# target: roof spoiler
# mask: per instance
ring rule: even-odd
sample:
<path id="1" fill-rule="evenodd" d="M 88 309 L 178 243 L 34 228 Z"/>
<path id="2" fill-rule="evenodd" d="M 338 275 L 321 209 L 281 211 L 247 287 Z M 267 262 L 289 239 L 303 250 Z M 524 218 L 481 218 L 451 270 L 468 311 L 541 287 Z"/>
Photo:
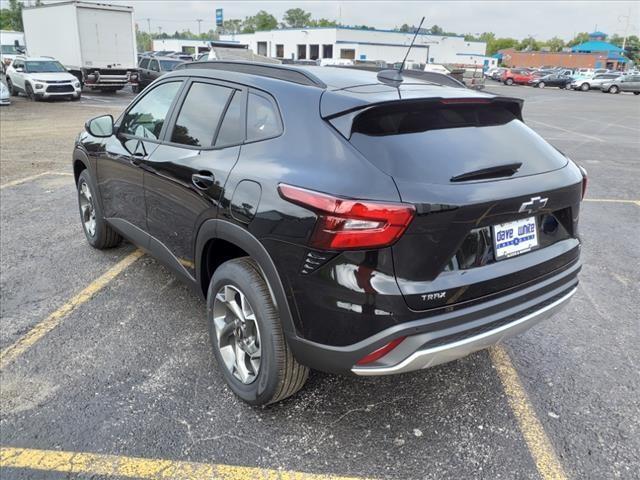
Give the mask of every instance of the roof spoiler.
<path id="1" fill-rule="evenodd" d="M 512 112 L 517 119 L 523 122 L 522 109 L 524 103 L 523 99 L 512 97 L 497 96 L 495 97 L 472 97 L 446 98 L 438 97 L 388 101 L 363 105 L 325 117 L 338 132 L 348 140 L 351 136 L 353 123 L 356 117 L 362 113 L 369 110 L 385 106 L 407 104 L 407 105 L 418 104 L 437 104 L 454 105 L 487 104 L 500 105 Z"/>

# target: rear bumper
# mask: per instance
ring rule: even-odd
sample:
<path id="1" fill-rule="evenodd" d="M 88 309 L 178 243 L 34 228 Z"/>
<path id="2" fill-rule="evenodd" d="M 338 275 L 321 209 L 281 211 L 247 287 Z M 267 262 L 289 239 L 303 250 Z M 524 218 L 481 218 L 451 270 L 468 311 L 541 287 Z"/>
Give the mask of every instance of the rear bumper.
<path id="1" fill-rule="evenodd" d="M 564 306 L 575 293 L 578 288 L 574 288 L 561 297 L 547 305 L 512 322 L 461 340 L 422 350 L 415 351 L 402 361 L 393 365 L 376 367 L 355 367 L 350 370 L 357 375 L 369 376 L 384 375 L 409 372 L 430 367 L 461 358 L 479 350 L 487 348 L 500 342 L 505 339 L 516 335 L 525 331 L 541 321 L 550 317 L 564 307 Z M 412 344 L 429 341 L 429 334 L 421 334 L 412 339 Z M 409 345 L 404 350 L 411 349 Z"/>
<path id="2" fill-rule="evenodd" d="M 578 282 L 577 276 L 581 268 L 581 263 L 577 260 L 538 281 L 530 282 L 526 287 L 497 296 L 491 296 L 485 301 L 469 302 L 470 306 L 395 325 L 357 343 L 345 346 L 334 346 L 315 343 L 293 335 L 288 337 L 288 342 L 298 361 L 314 369 L 335 373 L 358 375 L 384 375 L 414 371 L 454 360 L 490 346 L 522 332 L 559 311 L 575 293 Z M 399 337 L 406 337 L 396 348 L 381 358 L 365 366 L 355 365 L 360 359 Z"/>

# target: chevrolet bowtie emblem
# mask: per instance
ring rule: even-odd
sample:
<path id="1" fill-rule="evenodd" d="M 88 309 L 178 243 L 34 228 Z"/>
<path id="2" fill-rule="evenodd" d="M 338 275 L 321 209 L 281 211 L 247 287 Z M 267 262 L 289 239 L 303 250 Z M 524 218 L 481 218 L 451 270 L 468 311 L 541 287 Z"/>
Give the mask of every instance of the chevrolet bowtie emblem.
<path id="1" fill-rule="evenodd" d="M 530 201 L 523 202 L 519 209 L 519 213 L 525 213 L 523 212 L 532 213 L 541 209 L 547 205 L 548 198 L 542 198 L 539 196 L 535 197 L 532 197 Z"/>

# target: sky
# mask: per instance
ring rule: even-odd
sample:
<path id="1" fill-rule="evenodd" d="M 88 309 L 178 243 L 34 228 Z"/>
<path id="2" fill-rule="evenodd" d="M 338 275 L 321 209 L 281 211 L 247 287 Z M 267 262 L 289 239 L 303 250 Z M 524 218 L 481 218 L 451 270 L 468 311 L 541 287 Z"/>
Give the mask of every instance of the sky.
<path id="1" fill-rule="evenodd" d="M 404 23 L 417 26 L 422 16 L 426 17 L 425 23 L 427 27 L 437 24 L 445 30 L 462 34 L 492 31 L 499 37 L 513 37 L 519 39 L 532 36 L 539 41 L 557 36 L 566 40 L 571 39 L 577 32 L 598 30 L 610 34 L 624 35 L 628 17 L 629 22 L 628 35 L 640 35 L 640 2 L 599 0 L 595 1 L 525 1 L 521 0 L 503 1 L 269 1 L 165 0 L 102 0 L 103 3 L 120 3 L 134 7 L 136 20 L 142 30 L 147 31 L 150 22 L 152 31 L 170 33 L 187 29 L 198 33 L 198 19 L 202 19 L 201 28 L 203 32 L 215 27 L 215 8 L 223 8 L 225 19 L 241 18 L 252 15 L 261 9 L 273 14 L 280 22 L 285 11 L 290 8 L 301 8 L 312 13 L 313 18 L 324 18 L 340 21 L 344 24 L 364 24 L 382 29 L 391 29 Z M 0 0 L 0 5 L 5 7 L 9 0 Z"/>

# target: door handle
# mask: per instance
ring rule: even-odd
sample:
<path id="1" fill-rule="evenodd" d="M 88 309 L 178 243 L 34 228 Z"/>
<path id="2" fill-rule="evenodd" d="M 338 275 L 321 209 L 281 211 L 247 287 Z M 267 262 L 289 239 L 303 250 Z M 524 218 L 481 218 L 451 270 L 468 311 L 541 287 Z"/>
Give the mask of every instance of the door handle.
<path id="1" fill-rule="evenodd" d="M 192 182 L 196 188 L 202 190 L 206 190 L 213 186 L 215 179 L 214 175 L 210 172 L 204 171 L 202 172 L 196 173 L 192 175 Z"/>

